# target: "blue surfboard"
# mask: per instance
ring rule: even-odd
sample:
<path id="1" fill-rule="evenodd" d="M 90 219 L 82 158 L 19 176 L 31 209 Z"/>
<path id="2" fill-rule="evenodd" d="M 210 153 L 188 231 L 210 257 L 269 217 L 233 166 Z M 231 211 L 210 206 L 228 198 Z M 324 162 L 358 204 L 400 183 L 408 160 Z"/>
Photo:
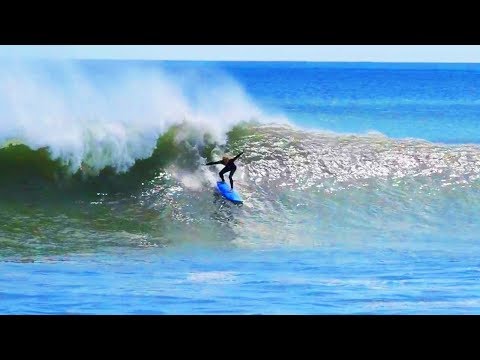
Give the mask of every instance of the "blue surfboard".
<path id="1" fill-rule="evenodd" d="M 231 190 L 230 186 L 225 182 L 218 181 L 217 184 L 218 191 L 220 192 L 222 196 L 226 198 L 226 199 L 238 204 L 239 203 L 243 203 L 243 201 L 241 197 L 235 190 Z"/>

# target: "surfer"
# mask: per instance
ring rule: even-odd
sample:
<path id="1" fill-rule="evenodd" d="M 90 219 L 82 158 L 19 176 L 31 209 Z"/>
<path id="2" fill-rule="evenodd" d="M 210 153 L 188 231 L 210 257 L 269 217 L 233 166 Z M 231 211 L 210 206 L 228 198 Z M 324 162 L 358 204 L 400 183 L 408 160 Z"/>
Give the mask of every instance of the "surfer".
<path id="1" fill-rule="evenodd" d="M 220 179 L 221 177 L 222 182 L 225 182 L 224 175 L 225 173 L 230 172 L 229 176 L 231 188 L 233 191 L 233 175 L 235 172 L 237 168 L 235 164 L 233 163 L 244 153 L 242 150 L 242 152 L 233 158 L 231 158 L 225 155 L 224 155 L 220 161 L 206 163 L 206 165 L 211 165 L 222 164 L 226 166 L 219 172 Z"/>

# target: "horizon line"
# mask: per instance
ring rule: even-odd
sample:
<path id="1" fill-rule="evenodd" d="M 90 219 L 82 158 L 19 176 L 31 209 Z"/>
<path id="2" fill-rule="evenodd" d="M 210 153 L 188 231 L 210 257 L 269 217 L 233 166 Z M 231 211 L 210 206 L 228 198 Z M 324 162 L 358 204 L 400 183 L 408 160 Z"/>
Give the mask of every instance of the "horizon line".
<path id="1" fill-rule="evenodd" d="M 370 61 L 340 60 L 274 60 L 276 59 L 269 60 L 259 59 L 255 60 L 235 59 L 220 59 L 216 60 L 212 59 L 165 59 L 157 58 L 159 59 L 151 58 L 120 58 L 116 57 L 108 58 L 109 57 L 101 58 L 90 57 L 68 58 L 62 58 L 40 57 L 35 58 L 5 57 L 4 58 L 0 57 L 0 60 L 20 60 L 33 61 L 38 60 L 61 61 L 69 60 L 78 61 L 98 60 L 101 61 L 147 61 L 196 62 L 260 62 L 264 63 L 268 62 L 287 63 L 350 63 L 373 64 L 448 64 L 471 65 L 480 65 L 480 62 L 463 62 L 429 61 Z"/>

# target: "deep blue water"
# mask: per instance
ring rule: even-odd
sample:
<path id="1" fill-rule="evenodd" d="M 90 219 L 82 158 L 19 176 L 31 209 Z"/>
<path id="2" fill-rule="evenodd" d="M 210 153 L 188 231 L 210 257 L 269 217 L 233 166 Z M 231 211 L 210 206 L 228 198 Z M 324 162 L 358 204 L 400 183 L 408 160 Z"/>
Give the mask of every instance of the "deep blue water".
<path id="1" fill-rule="evenodd" d="M 413 137 L 437 142 L 454 143 L 480 142 L 480 130 L 478 116 L 480 108 L 480 69 L 462 70 L 447 68 L 430 68 L 425 65 L 410 69 L 403 69 L 398 66 L 374 68 L 360 64 L 356 67 L 340 68 L 321 64 L 293 67 L 274 64 L 266 65 L 258 68 L 225 64 L 224 68 L 243 84 L 250 95 L 266 108 L 274 110 L 281 110 L 297 123 L 308 127 L 325 129 L 337 132 L 362 133 L 373 130 L 378 131 L 390 137 L 400 138 Z"/>

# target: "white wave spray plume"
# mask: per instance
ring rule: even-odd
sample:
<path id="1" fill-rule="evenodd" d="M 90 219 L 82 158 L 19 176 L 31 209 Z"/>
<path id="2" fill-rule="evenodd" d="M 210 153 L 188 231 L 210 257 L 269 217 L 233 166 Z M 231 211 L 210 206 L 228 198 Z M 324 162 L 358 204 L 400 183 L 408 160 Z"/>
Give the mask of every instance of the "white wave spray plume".
<path id="1" fill-rule="evenodd" d="M 250 100 L 239 84 L 227 76 L 219 73 L 208 85 L 199 82 L 193 74 L 188 72 L 176 77 L 158 68 L 153 69 L 132 65 L 125 65 L 122 70 L 107 77 L 99 71 L 89 73 L 76 62 L 31 62 L 13 63 L 2 63 L 0 71 L 0 145 L 11 140 L 21 142 L 33 149 L 47 147 L 53 159 L 59 159 L 70 167 L 73 173 L 85 164 L 95 172 L 109 166 L 120 172 L 128 170 L 137 160 L 147 158 L 153 154 L 158 137 L 173 125 L 185 123 L 200 135 L 208 133 L 217 141 L 223 142 L 227 131 L 240 122 L 254 119 L 260 122 L 285 122 L 283 118 L 268 117 Z"/>

